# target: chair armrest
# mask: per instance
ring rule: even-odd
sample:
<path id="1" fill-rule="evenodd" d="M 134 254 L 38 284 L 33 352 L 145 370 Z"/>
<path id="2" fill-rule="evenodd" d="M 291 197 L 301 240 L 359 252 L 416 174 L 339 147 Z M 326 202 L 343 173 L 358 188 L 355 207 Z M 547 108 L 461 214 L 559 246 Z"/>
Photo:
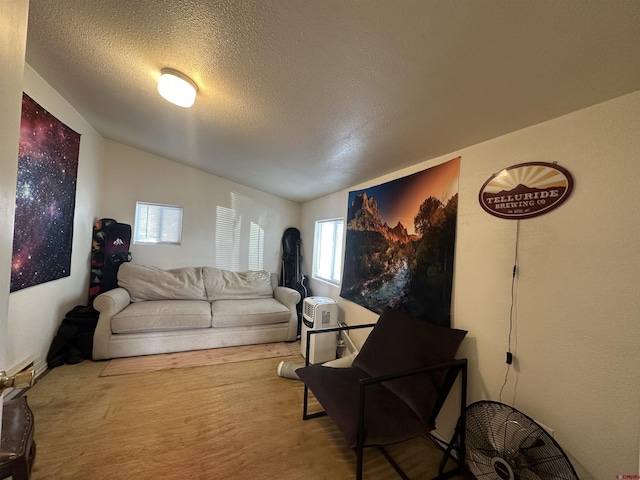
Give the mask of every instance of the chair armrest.
<path id="1" fill-rule="evenodd" d="M 333 333 L 342 331 L 346 331 L 365 328 L 373 328 L 376 324 L 365 324 L 361 325 L 353 325 L 351 326 L 347 325 L 335 327 L 326 328 L 318 329 L 311 329 L 307 330 L 306 353 L 306 359 L 305 366 L 309 366 L 311 335 L 314 335 L 326 333 Z"/>
<path id="2" fill-rule="evenodd" d="M 327 328 L 317 329 L 311 329 L 306 332 L 309 334 L 317 334 L 333 332 L 344 331 L 366 328 L 372 328 L 376 326 L 375 322 L 374 324 L 352 325 L 351 326 L 347 325 Z"/>

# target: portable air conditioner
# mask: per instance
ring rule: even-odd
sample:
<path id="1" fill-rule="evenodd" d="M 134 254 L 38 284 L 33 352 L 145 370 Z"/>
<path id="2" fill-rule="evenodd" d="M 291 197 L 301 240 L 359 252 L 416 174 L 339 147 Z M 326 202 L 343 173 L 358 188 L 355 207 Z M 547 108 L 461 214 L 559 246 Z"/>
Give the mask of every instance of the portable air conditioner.
<path id="1" fill-rule="evenodd" d="M 336 300 L 326 297 L 312 296 L 304 298 L 302 312 L 303 312 L 301 336 L 301 353 L 306 359 L 307 341 L 307 331 L 336 327 L 338 324 L 338 308 Z M 336 358 L 336 350 L 337 332 L 333 333 L 312 334 L 310 339 L 309 358 L 309 363 L 313 364 L 326 362 Z"/>

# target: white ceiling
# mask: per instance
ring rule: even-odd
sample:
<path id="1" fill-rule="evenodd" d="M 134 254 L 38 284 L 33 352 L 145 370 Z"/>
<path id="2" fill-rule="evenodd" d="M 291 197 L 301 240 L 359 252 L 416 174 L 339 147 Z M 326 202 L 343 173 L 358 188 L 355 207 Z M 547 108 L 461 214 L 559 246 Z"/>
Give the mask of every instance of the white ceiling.
<path id="1" fill-rule="evenodd" d="M 300 203 L 359 184 L 366 180 L 640 89 L 640 0 L 326 0 L 31 0 L 27 45 L 27 62 L 105 137 Z M 162 67 L 178 69 L 195 80 L 200 88 L 195 106 L 188 110 L 169 104 L 158 95 L 156 84 Z"/>

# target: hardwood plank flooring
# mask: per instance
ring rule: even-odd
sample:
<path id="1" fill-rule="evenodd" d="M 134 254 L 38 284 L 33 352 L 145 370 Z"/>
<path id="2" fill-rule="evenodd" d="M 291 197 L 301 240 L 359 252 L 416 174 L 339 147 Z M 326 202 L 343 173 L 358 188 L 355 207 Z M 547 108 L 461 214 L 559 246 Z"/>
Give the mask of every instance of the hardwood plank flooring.
<path id="1" fill-rule="evenodd" d="M 110 360 L 100 375 L 109 376 L 136 373 L 143 373 L 153 371 L 227 363 L 285 356 L 289 354 L 290 350 L 286 343 L 276 343 L 229 347 L 162 354 L 120 358 Z"/>
<path id="2" fill-rule="evenodd" d="M 37 451 L 32 480 L 219 479 L 355 479 L 355 453 L 346 447 L 340 433 L 327 417 L 302 421 L 302 382 L 277 376 L 276 370 L 281 359 L 301 363 L 303 358 L 292 349 L 290 356 L 223 364 L 105 377 L 99 377 L 106 363 L 86 361 L 53 369 L 39 380 L 26 394 L 35 417 L 35 436 Z M 442 453 L 426 439 L 417 439 L 390 447 L 390 452 L 411 478 L 433 478 Z M 367 449 L 365 453 L 365 478 L 372 480 L 397 479 L 397 474 L 376 449 Z"/>

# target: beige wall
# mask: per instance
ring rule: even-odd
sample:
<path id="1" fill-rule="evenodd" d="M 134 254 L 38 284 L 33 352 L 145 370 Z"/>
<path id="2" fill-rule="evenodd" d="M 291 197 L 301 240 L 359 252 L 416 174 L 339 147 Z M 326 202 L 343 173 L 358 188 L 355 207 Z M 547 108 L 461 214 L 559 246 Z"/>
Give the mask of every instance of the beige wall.
<path id="1" fill-rule="evenodd" d="M 98 203 L 98 169 L 103 150 L 103 137 L 92 127 L 29 66 L 25 63 L 23 90 L 44 108 L 61 121 L 81 135 L 78 171 L 71 266 L 70 276 L 14 292 L 9 295 L 9 316 L 7 336 L 9 343 L 7 347 L 7 363 L 12 366 L 31 356 L 36 356 L 36 369 L 39 374 L 46 366 L 46 356 L 52 340 L 65 313 L 75 305 L 86 304 L 88 300 L 89 256 L 91 248 L 92 225 Z M 9 193 L 15 205 L 15 176 Z M 17 149 L 13 161 L 17 164 Z M 21 100 L 21 92 L 17 97 Z"/>
<path id="2" fill-rule="evenodd" d="M 480 144 L 351 188 L 355 190 L 415 172 L 461 155 L 461 162 L 452 326 L 470 331 L 460 350 L 470 361 L 470 400 L 497 399 L 505 376 L 511 290 L 511 277 L 515 251 L 516 222 L 492 217 L 481 209 L 477 199 L 480 187 L 494 173 L 514 164 L 533 161 L 558 162 L 573 174 L 576 189 L 566 203 L 553 212 L 520 222 L 519 257 L 512 348 L 516 359 L 501 399 L 554 430 L 556 439 L 574 461 L 583 478 L 601 479 L 639 472 L 640 396 L 640 328 L 638 321 L 640 310 L 640 260 L 636 240 L 640 235 L 640 217 L 638 156 L 640 149 L 640 92 L 629 95 Z M 314 221 L 320 219 L 346 215 L 347 190 L 303 205 L 303 244 L 312 245 Z M 349 301 L 339 299 L 341 311 L 348 323 L 367 323 L 377 317 Z M 339 289 L 311 279 L 312 292 L 338 299 Z M 441 418 L 441 425 L 451 426 L 451 418 Z"/>
<path id="3" fill-rule="evenodd" d="M 263 228 L 265 234 L 264 243 L 264 269 L 274 272 L 280 272 L 282 234 L 286 228 L 299 226 L 301 208 L 299 204 L 235 183 L 113 141 L 107 141 L 100 185 L 101 192 L 100 217 L 111 218 L 134 226 L 135 206 L 137 201 L 183 206 L 184 211 L 182 244 L 178 246 L 131 245 L 133 262 L 165 268 L 175 268 L 185 266 L 221 266 L 216 264 L 216 229 L 220 220 L 216 213 L 218 207 L 235 211 L 238 227 L 237 236 L 234 240 L 239 252 L 239 270 L 248 270 L 249 228 L 251 221 Z"/>

